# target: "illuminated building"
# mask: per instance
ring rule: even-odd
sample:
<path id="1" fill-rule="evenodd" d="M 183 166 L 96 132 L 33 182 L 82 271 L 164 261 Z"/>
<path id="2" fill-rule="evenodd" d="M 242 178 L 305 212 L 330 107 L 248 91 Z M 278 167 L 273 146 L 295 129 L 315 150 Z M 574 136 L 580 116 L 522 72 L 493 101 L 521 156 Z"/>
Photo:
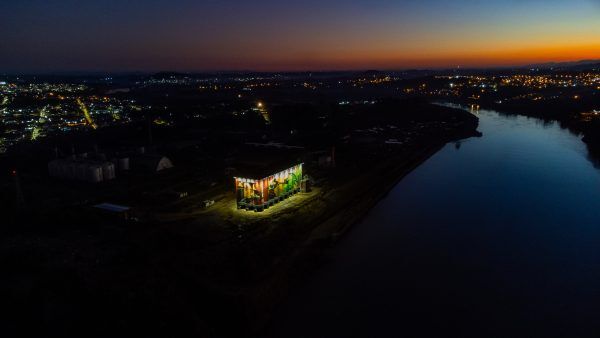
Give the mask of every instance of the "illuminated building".
<path id="1" fill-rule="evenodd" d="M 303 177 L 302 172 L 302 163 L 261 179 L 255 179 L 235 177 L 236 197 L 238 209 L 243 209 L 252 210 L 260 212 L 289 197 L 299 192 L 301 188 L 301 182 Z"/>

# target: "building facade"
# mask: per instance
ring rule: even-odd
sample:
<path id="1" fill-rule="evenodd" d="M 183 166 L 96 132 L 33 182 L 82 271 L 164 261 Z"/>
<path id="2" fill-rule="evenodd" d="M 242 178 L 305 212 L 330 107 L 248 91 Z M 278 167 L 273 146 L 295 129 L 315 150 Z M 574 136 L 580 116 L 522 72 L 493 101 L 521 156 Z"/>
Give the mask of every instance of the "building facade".
<path id="1" fill-rule="evenodd" d="M 252 210 L 260 212 L 300 191 L 303 175 L 302 171 L 303 165 L 302 163 L 261 179 L 256 179 L 235 177 L 236 197 L 238 209 L 243 209 Z"/>

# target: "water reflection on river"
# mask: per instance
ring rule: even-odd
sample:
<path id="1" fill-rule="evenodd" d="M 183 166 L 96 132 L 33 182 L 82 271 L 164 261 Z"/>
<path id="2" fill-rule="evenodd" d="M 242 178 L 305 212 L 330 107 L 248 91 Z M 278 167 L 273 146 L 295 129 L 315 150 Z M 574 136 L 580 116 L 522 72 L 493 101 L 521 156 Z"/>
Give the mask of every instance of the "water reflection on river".
<path id="1" fill-rule="evenodd" d="M 519 116 L 503 116 L 491 111 L 479 111 L 480 129 L 484 136 L 448 145 L 407 177 L 338 243 L 327 263 L 310 277 L 303 287 L 296 290 L 275 320 L 274 335 L 282 337 L 504 337 L 527 336 L 596 337 L 600 335 L 600 171 L 588 160 L 586 147 L 578 137 L 552 123 Z"/>

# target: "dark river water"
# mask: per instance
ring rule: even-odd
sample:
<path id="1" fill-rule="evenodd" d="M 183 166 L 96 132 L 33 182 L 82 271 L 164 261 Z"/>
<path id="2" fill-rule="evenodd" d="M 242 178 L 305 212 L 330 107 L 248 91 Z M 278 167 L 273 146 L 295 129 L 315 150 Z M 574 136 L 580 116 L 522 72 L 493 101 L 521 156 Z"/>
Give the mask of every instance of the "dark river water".
<path id="1" fill-rule="evenodd" d="M 600 171 L 594 167 L 580 138 L 556 124 L 519 116 L 504 116 L 492 111 L 480 111 L 480 129 L 484 136 L 448 145 L 406 177 L 358 224 L 338 243 L 325 263 L 294 291 L 274 320 L 273 336 L 285 337 L 600 337 Z"/>

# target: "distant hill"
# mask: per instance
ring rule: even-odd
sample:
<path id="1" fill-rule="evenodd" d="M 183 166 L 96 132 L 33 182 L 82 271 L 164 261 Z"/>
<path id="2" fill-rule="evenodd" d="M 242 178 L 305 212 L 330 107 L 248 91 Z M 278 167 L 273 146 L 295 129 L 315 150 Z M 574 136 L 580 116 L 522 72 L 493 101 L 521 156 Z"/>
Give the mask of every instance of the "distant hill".
<path id="1" fill-rule="evenodd" d="M 529 68 L 552 69 L 577 70 L 600 69 L 600 59 L 593 60 L 585 60 L 566 62 L 553 62 L 537 64 L 533 64 L 525 67 Z"/>

